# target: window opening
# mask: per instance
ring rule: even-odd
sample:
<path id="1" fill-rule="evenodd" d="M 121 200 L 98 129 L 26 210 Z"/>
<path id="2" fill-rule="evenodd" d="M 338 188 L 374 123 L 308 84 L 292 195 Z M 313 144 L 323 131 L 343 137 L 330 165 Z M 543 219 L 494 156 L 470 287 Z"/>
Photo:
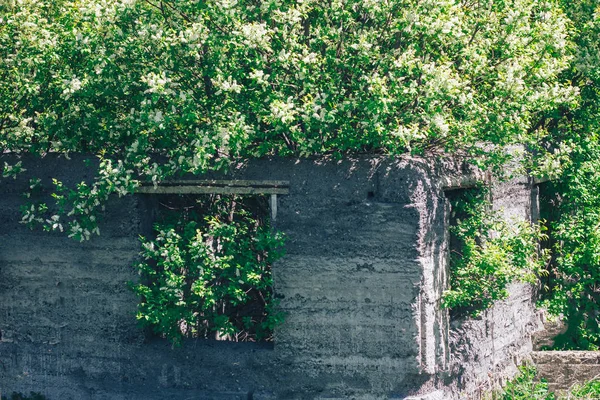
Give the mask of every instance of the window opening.
<path id="1" fill-rule="evenodd" d="M 282 322 L 282 315 L 277 309 L 274 297 L 271 266 L 283 253 L 283 237 L 271 228 L 271 217 L 276 216 L 277 194 L 287 194 L 287 182 L 270 181 L 180 181 L 158 186 L 141 187 L 138 193 L 155 194 L 156 213 L 153 239 L 143 239 L 143 259 L 138 266 L 142 279 L 132 287 L 139 296 L 138 318 L 144 326 L 151 327 L 154 332 L 177 343 L 186 337 L 207 338 L 236 341 L 271 341 L 274 327 Z"/>

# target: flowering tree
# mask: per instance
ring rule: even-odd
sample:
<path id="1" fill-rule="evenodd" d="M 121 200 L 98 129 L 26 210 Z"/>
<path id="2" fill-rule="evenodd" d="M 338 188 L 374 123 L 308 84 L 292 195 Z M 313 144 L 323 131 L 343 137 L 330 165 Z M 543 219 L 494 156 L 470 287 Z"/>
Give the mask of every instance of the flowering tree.
<path id="1" fill-rule="evenodd" d="M 554 1 L 520 0 L 497 1 L 411 0 L 374 1 L 356 0 L 259 1 L 253 0 L 166 1 L 162 0 L 10 0 L 0 5 L 0 146 L 4 151 L 44 153 L 92 152 L 102 159 L 96 183 L 67 189 L 56 183 L 62 215 L 56 214 L 49 229 L 62 229 L 66 216 L 70 235 L 86 240 L 97 226 L 89 217 L 110 193 L 127 194 L 142 180 L 158 181 L 171 175 L 226 167 L 233 159 L 270 155 L 308 155 L 325 153 L 435 151 L 462 152 L 499 163 L 504 145 L 536 143 L 543 134 L 533 126 L 542 113 L 573 102 L 576 91 L 556 78 L 569 62 L 568 20 Z M 24 217 L 28 222 L 47 221 L 39 217 L 40 206 L 32 205 Z M 19 171 L 19 166 L 5 166 L 4 175 Z"/>

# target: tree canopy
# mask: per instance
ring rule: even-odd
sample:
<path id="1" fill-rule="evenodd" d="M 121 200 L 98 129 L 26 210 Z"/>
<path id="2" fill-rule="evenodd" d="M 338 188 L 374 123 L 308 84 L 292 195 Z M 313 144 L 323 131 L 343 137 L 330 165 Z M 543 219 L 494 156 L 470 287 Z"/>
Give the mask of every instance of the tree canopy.
<path id="1" fill-rule="evenodd" d="M 235 157 L 257 157 L 270 154 L 297 155 L 375 151 L 395 153 L 431 148 L 480 152 L 482 143 L 500 146 L 537 139 L 531 129 L 539 114 L 576 100 L 573 87 L 557 78 L 570 61 L 569 21 L 556 3 L 528 0 L 492 1 L 339 1 L 264 1 L 232 0 L 198 1 L 120 0 L 36 1 L 10 1 L 0 9 L 1 69 L 0 145 L 4 150 L 42 152 L 86 151 L 124 162 L 143 176 L 202 171 L 219 166 Z M 165 165 L 147 164 L 149 152 L 169 157 Z"/>
<path id="2" fill-rule="evenodd" d="M 570 23 L 558 3 L 534 0 L 432 1 L 345 1 L 337 0 L 281 1 L 217 0 L 213 1 L 105 0 L 50 1 L 12 0 L 0 5 L 0 147 L 5 151 L 45 154 L 52 152 L 85 152 L 97 154 L 103 160 L 95 187 L 82 186 L 61 201 L 75 204 L 69 230 L 76 238 L 87 238 L 96 225 L 85 217 L 111 192 L 130 193 L 139 180 L 159 180 L 172 175 L 225 167 L 234 159 L 272 155 L 308 155 L 330 153 L 383 152 L 393 154 L 435 150 L 486 156 L 479 161 L 500 163 L 506 145 L 537 143 L 543 134 L 535 125 L 541 114 L 576 102 L 576 88 L 558 77 L 574 56 L 569 36 Z M 25 217 L 34 222 L 35 209 Z M 7 165 L 4 174 L 18 171 Z"/>

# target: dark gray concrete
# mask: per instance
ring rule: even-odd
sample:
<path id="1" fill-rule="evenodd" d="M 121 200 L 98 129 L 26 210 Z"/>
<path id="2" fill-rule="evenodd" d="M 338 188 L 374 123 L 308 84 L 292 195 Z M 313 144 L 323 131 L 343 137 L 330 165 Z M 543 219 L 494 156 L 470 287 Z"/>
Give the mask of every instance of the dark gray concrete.
<path id="1" fill-rule="evenodd" d="M 150 339 L 135 325 L 136 298 L 124 284 L 137 278 L 132 266 L 139 251 L 138 235 L 152 226 L 151 200 L 138 196 L 112 199 L 101 227 L 102 235 L 86 243 L 77 243 L 61 235 L 32 231 L 18 223 L 20 196 L 30 176 L 56 177 L 72 183 L 94 176 L 76 157 L 67 163 L 64 159 L 24 160 L 28 176 L 0 182 L 0 389 L 2 393 L 40 391 L 52 400 L 87 399 L 360 399 L 389 398 L 453 398 L 460 392 L 473 393 L 491 382 L 488 372 L 499 378 L 513 373 L 515 363 L 531 349 L 531 332 L 537 329 L 537 315 L 531 303 L 531 289 L 516 284 L 509 299 L 488 312 L 481 320 L 449 321 L 447 312 L 440 309 L 440 299 L 447 280 L 448 205 L 443 190 L 447 176 L 461 177 L 465 172 L 450 165 L 435 165 L 421 159 L 394 159 L 372 158 L 348 159 L 259 160 L 237 167 L 227 178 L 290 181 L 290 195 L 280 196 L 275 227 L 287 234 L 286 256 L 274 266 L 275 289 L 288 319 L 276 332 L 275 345 L 191 340 L 174 350 L 163 339 Z M 496 204 L 505 206 L 507 215 L 528 218 L 531 208 L 531 188 L 525 181 L 499 185 L 494 194 Z"/>

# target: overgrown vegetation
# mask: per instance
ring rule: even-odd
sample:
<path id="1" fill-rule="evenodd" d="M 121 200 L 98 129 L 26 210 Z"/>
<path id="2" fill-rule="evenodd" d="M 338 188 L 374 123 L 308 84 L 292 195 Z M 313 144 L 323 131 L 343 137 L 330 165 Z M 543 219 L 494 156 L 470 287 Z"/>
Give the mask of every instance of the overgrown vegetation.
<path id="1" fill-rule="evenodd" d="M 493 211 L 489 200 L 489 189 L 481 185 L 478 189 L 463 190 L 451 199 L 454 224 L 451 228 L 450 287 L 444 294 L 443 305 L 450 308 L 460 308 L 475 316 L 493 305 L 495 301 L 505 299 L 508 295 L 507 289 L 509 284 L 517 281 L 535 283 L 540 275 L 546 273 L 545 268 L 549 253 L 539 248 L 540 241 L 545 239 L 544 226 L 540 224 L 533 224 L 528 221 L 506 221 L 498 211 Z"/>
<path id="2" fill-rule="evenodd" d="M 582 385 L 574 385 L 570 391 L 571 399 L 600 399 L 600 380 L 596 379 L 585 383 Z"/>
<path id="3" fill-rule="evenodd" d="M 534 366 L 527 364 L 519 367 L 519 374 L 505 385 L 501 391 L 496 393 L 490 394 L 491 400 L 589 400 L 600 399 L 600 380 L 594 379 L 581 385 L 573 385 L 566 393 L 556 394 L 549 391 L 548 384 L 542 379 L 541 381 L 537 376 L 537 371 Z"/>
<path id="4" fill-rule="evenodd" d="M 0 8 L 0 150 L 44 155 L 49 153 L 92 152 L 102 159 L 96 181 L 66 190 L 56 182 L 62 212 L 53 212 L 54 207 L 34 204 L 26 208 L 25 221 L 40 223 L 53 231 L 62 229 L 80 241 L 97 232 L 97 211 L 110 193 L 129 194 L 142 180 L 157 181 L 180 174 L 224 168 L 237 159 L 270 155 L 298 155 L 363 153 L 449 152 L 471 156 L 478 164 L 500 166 L 506 158 L 505 146 L 539 141 L 540 133 L 530 131 L 539 114 L 576 102 L 576 91 L 557 77 L 570 63 L 569 21 L 555 1 L 520 0 L 463 2 L 402 0 L 376 1 L 208 0 L 155 1 L 151 0 L 7 0 Z"/>
<path id="5" fill-rule="evenodd" d="M 543 380 L 539 380 L 537 377 L 537 371 L 535 367 L 526 363 L 525 365 L 519 367 L 519 373 L 511 381 L 507 382 L 500 393 L 495 393 L 492 395 L 492 399 L 497 400 L 556 400 L 555 395 L 549 391 L 548 384 Z"/>
<path id="6" fill-rule="evenodd" d="M 141 283 L 132 285 L 135 292 L 141 296 L 137 318 L 143 325 L 151 327 L 155 332 L 168 338 L 176 344 L 184 337 L 211 337 L 239 341 L 270 340 L 275 326 L 282 322 L 284 316 L 276 310 L 273 296 L 271 264 L 283 254 L 283 239 L 281 234 L 272 231 L 268 222 L 264 217 L 266 205 L 259 198 L 235 196 L 207 195 L 193 198 L 177 198 L 167 204 L 169 211 L 163 212 L 162 220 L 155 225 L 156 237 L 152 240 L 143 239 L 143 260 L 138 266 L 142 279 Z"/>
<path id="7" fill-rule="evenodd" d="M 555 188 L 559 195 L 559 214 L 553 226 L 555 262 L 550 273 L 551 278 L 543 305 L 555 315 L 563 317 L 568 325 L 567 332 L 555 339 L 556 349 L 583 349 L 596 350 L 600 348 L 600 177 L 600 66 L 600 10 L 595 0 L 583 0 L 575 2 L 564 1 L 565 9 L 575 28 L 571 37 L 576 45 L 575 57 L 569 70 L 565 71 L 564 78 L 580 90 L 579 106 L 568 110 L 560 109 L 553 114 L 545 117 L 550 135 L 542 144 L 547 148 L 551 148 L 555 155 Z"/>

